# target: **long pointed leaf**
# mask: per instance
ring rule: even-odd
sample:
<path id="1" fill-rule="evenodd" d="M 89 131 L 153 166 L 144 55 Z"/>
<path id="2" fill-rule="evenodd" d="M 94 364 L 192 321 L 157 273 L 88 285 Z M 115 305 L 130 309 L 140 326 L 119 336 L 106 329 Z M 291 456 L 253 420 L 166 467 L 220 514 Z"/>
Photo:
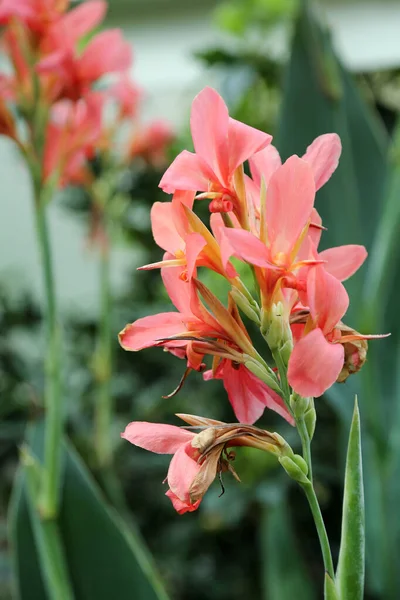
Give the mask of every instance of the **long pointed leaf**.
<path id="1" fill-rule="evenodd" d="M 360 417 L 356 398 L 349 439 L 346 465 L 343 508 L 341 542 L 337 574 L 337 585 L 342 599 L 362 600 L 364 596 L 365 546 L 364 496 L 362 466 Z"/>

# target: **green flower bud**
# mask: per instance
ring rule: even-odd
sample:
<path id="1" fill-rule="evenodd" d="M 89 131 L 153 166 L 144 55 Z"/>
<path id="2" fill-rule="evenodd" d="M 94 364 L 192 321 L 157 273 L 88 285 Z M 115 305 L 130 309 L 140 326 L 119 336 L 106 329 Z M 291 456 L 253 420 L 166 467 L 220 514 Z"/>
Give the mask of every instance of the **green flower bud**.
<path id="1" fill-rule="evenodd" d="M 255 307 L 250 305 L 250 303 L 243 293 L 236 288 L 232 288 L 230 293 L 234 301 L 237 305 L 247 317 L 253 321 L 258 325 L 260 325 L 260 315 L 256 313 Z"/>
<path id="2" fill-rule="evenodd" d="M 279 458 L 279 462 L 290 477 L 297 482 L 302 484 L 309 483 L 309 481 L 304 471 L 304 466 L 300 467 L 298 463 L 298 458 L 302 458 L 295 454 L 292 458 L 285 456 Z"/>

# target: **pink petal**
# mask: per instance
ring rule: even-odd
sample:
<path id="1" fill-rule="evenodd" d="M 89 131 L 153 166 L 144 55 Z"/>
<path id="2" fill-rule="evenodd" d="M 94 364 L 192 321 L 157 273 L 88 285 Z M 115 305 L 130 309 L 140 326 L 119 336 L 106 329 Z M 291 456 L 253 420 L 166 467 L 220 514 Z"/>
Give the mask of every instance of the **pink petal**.
<path id="1" fill-rule="evenodd" d="M 176 190 L 172 199 L 172 208 L 173 218 L 176 229 L 180 236 L 184 239 L 190 230 L 188 221 L 188 217 L 184 207 L 186 207 L 192 210 L 194 201 L 195 193 L 194 191 L 188 191 Z"/>
<path id="2" fill-rule="evenodd" d="M 322 219 L 314 206 L 311 215 L 311 223 L 308 232 L 308 234 L 316 248 L 318 248 L 322 234 L 322 229 L 321 227 L 322 223 Z"/>
<path id="3" fill-rule="evenodd" d="M 273 145 L 269 145 L 264 149 L 258 152 L 249 158 L 250 172 L 255 183 L 259 188 L 261 185 L 261 179 L 263 178 L 266 186 L 268 186 L 271 176 L 281 165 L 281 159 L 278 150 Z"/>
<path id="4" fill-rule="evenodd" d="M 196 511 L 200 504 L 201 499 L 197 500 L 193 505 L 187 502 L 183 502 L 170 490 L 168 490 L 165 495 L 169 497 L 175 510 L 181 515 L 187 512 L 191 512 Z"/>
<path id="5" fill-rule="evenodd" d="M 209 181 L 215 178 L 214 174 L 200 156 L 185 150 L 178 155 L 164 174 L 158 186 L 166 193 L 172 193 L 178 190 L 208 191 L 209 185 Z"/>
<path id="6" fill-rule="evenodd" d="M 268 146 L 271 142 L 272 136 L 259 130 L 254 128 L 234 119 L 229 118 L 228 132 L 229 162 L 229 170 L 232 174 L 236 169 L 239 166 L 254 155 Z"/>
<path id="7" fill-rule="evenodd" d="M 185 449 L 185 446 L 190 446 L 190 441 L 186 445 L 180 446 L 174 455 L 171 461 L 168 472 L 168 484 L 172 492 L 183 502 L 190 504 L 189 493 L 189 489 L 193 481 L 200 469 L 200 465 L 193 459 L 189 456 Z"/>
<path id="8" fill-rule="evenodd" d="M 310 269 L 307 279 L 307 297 L 311 315 L 316 325 L 322 330 L 324 334 L 330 333 L 346 312 L 349 304 L 349 297 L 344 287 L 340 281 L 326 271 L 322 264 Z"/>
<path id="9" fill-rule="evenodd" d="M 120 436 L 137 446 L 158 454 L 174 454 L 183 445 L 191 441 L 194 436 L 194 434 L 182 428 L 165 424 L 142 422 L 131 422 L 126 427 L 124 432 Z"/>
<path id="10" fill-rule="evenodd" d="M 153 237 L 158 246 L 174 255 L 175 255 L 178 250 L 184 250 L 185 245 L 183 240 L 176 229 L 173 218 L 173 208 L 171 202 L 155 202 L 152 207 L 150 212 Z"/>
<path id="11" fill-rule="evenodd" d="M 324 265 L 325 270 L 340 281 L 344 281 L 353 275 L 358 270 L 365 260 L 367 256 L 367 252 L 364 246 L 356 245 L 346 245 L 327 249 L 319 254 L 319 259 L 327 261 Z"/>
<path id="12" fill-rule="evenodd" d="M 161 276 L 167 292 L 172 302 L 179 312 L 187 315 L 191 315 L 191 311 L 190 307 L 191 301 L 191 289 L 190 284 L 182 279 L 181 276 L 186 267 L 167 267 L 161 269 Z"/>
<path id="13" fill-rule="evenodd" d="M 235 256 L 255 266 L 271 268 L 271 264 L 269 260 L 270 255 L 268 250 L 264 243 L 251 233 L 245 230 L 229 228 L 225 228 L 223 234 L 229 243 L 224 252 L 223 262 L 226 264 L 230 257 L 229 254 L 231 248 Z"/>
<path id="14" fill-rule="evenodd" d="M 197 155 L 203 159 L 209 166 L 223 185 L 228 186 L 229 165 L 228 150 L 228 125 L 229 117 L 228 110 L 221 96 L 212 88 L 206 87 L 193 99 L 190 122 L 194 147 Z"/>
<path id="15" fill-rule="evenodd" d="M 326 183 L 337 168 L 342 148 L 339 136 L 334 133 L 322 135 L 316 138 L 308 148 L 303 158 L 307 162 L 311 165 L 314 174 L 315 182 L 315 189 L 318 190 Z"/>
<path id="16" fill-rule="evenodd" d="M 167 312 L 145 317 L 140 319 L 131 324 L 129 324 L 119 333 L 119 341 L 124 350 L 137 351 L 157 344 L 160 339 L 177 335 L 187 330 L 183 321 L 184 316 L 176 312 Z"/>
<path id="17" fill-rule="evenodd" d="M 320 329 L 315 329 L 295 344 L 294 349 L 289 360 L 288 373 L 288 379 L 289 383 L 296 392 L 304 397 L 317 397 L 321 395 L 330 387 L 335 383 L 343 367 L 344 359 L 344 350 L 342 344 L 332 344 L 327 341 Z"/>
<path id="18" fill-rule="evenodd" d="M 103 19 L 107 10 L 107 3 L 102 0 L 91 0 L 74 8 L 68 12 L 51 27 L 41 47 L 48 47 L 49 44 L 56 44 L 61 31 L 66 37 L 73 46 L 77 41 L 93 29 L 98 26 Z"/>
<path id="19" fill-rule="evenodd" d="M 132 60 L 132 50 L 130 45 L 123 37 L 120 29 L 110 29 L 95 35 L 86 47 L 79 61 L 79 69 L 80 77 L 89 81 L 94 81 L 107 73 L 118 72 L 122 72 L 130 67 Z"/>
<path id="20" fill-rule="evenodd" d="M 203 236 L 198 233 L 190 233 L 186 238 L 186 248 L 187 270 L 187 275 L 189 282 L 193 276 L 196 267 L 196 263 L 200 253 L 206 245 L 206 241 Z"/>
<path id="21" fill-rule="evenodd" d="M 255 376 L 242 364 L 237 368 L 233 367 L 231 361 L 225 360 L 223 364 L 223 368 L 219 376 L 223 378 L 223 383 L 238 421 L 243 423 L 252 424 L 260 418 L 266 407 L 270 408 L 288 420 L 291 421 L 288 411 L 284 406 L 282 400 Z"/>
<path id="22" fill-rule="evenodd" d="M 315 192 L 315 185 L 312 171 L 309 165 L 303 160 L 296 156 L 291 156 L 282 166 L 275 171 L 271 177 L 268 188 L 266 207 L 267 231 L 272 257 L 281 252 L 285 255 L 290 254 L 310 217 L 314 202 Z"/>

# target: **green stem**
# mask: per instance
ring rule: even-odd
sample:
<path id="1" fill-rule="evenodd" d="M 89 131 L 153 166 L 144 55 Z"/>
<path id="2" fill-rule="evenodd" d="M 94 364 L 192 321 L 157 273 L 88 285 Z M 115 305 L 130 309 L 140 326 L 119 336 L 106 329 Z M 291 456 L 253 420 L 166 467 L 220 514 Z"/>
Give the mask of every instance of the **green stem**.
<path id="1" fill-rule="evenodd" d="M 52 519 L 57 515 L 59 500 L 59 494 L 61 471 L 61 440 L 63 424 L 61 388 L 61 374 L 60 333 L 57 318 L 57 311 L 50 243 L 46 215 L 45 189 L 37 184 L 35 191 L 35 212 L 37 237 L 41 258 L 46 306 L 45 316 L 47 328 L 47 346 L 45 362 L 45 406 L 46 410 L 45 425 L 45 447 L 43 484 L 41 492 L 40 506 L 42 517 Z"/>
<path id="2" fill-rule="evenodd" d="M 299 435 L 301 440 L 302 446 L 303 457 L 307 464 L 308 468 L 308 478 L 312 484 L 312 469 L 311 446 L 311 442 L 306 425 L 304 418 L 300 417 L 301 418 L 296 419 L 296 424 Z"/>
<path id="3" fill-rule="evenodd" d="M 100 468 L 110 467 L 112 462 L 111 428 L 112 414 L 111 376 L 112 372 L 112 345 L 111 312 L 110 273 L 110 252 L 108 246 L 101 249 L 100 267 L 101 313 L 98 352 L 95 368 L 98 385 L 98 396 L 95 411 L 95 448 L 97 464 Z"/>
<path id="4" fill-rule="evenodd" d="M 330 547 L 328 538 L 318 501 L 312 483 L 310 482 L 302 485 L 311 509 L 320 542 L 324 565 L 325 570 L 331 578 L 334 581 L 334 570 Z"/>

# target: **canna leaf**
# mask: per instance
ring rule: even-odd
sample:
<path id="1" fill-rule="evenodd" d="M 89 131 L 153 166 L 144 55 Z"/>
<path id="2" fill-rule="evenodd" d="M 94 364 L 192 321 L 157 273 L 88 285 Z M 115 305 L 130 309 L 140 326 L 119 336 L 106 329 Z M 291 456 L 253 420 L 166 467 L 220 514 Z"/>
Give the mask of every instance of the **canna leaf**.
<path id="1" fill-rule="evenodd" d="M 65 466 L 60 513 L 56 526 L 60 532 L 75 600 L 108 600 L 115 595 L 115 591 L 127 597 L 134 595 L 138 600 L 169 600 L 155 569 L 148 552 L 138 533 L 120 519 L 106 504 L 86 468 L 76 453 L 68 444 L 64 442 L 63 451 Z M 39 598 L 45 600 L 55 598 L 54 593 L 50 595 L 48 560 L 49 553 L 54 553 L 54 537 L 37 522 L 37 515 L 29 504 L 26 473 L 19 473 L 10 508 L 10 539 L 20 600 Z M 31 426 L 28 438 L 29 447 L 40 459 L 43 445 L 43 427 L 41 423 Z M 38 543 L 42 544 L 41 552 L 37 552 Z"/>
<path id="2" fill-rule="evenodd" d="M 337 573 L 337 587 L 342 599 L 362 600 L 364 596 L 365 550 L 364 494 L 362 468 L 360 417 L 356 398 L 349 439 L 346 465 L 343 508 L 341 542 Z"/>
<path id="3" fill-rule="evenodd" d="M 339 600 L 339 596 L 334 582 L 328 574 L 329 573 L 325 573 L 324 590 L 324 600 Z"/>

